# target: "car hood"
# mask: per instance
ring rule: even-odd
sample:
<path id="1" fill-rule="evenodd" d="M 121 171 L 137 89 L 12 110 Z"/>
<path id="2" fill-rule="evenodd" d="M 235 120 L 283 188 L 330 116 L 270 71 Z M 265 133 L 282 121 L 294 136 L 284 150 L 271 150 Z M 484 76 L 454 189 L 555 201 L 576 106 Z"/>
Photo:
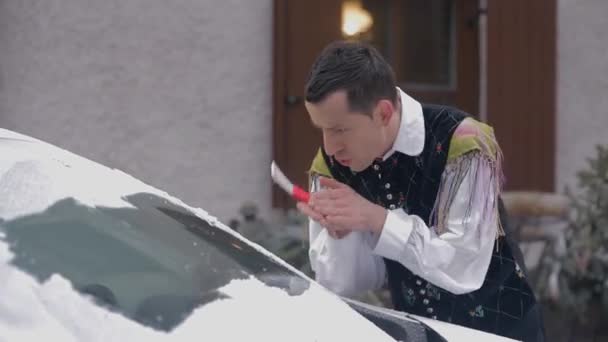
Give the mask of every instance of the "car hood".
<path id="1" fill-rule="evenodd" d="M 233 236 L 311 283 L 307 290 L 297 295 L 291 295 L 278 288 L 268 286 L 256 278 L 236 279 L 219 289 L 223 298 L 195 309 L 191 315 L 170 332 L 156 331 L 94 304 L 92 300 L 76 291 L 70 281 L 57 274 L 42 282 L 14 266 L 11 262 L 13 256 L 0 230 L 0 300 L 0 336 L 12 340 L 27 340 L 46 335 L 53 340 L 72 341 L 145 340 L 152 341 L 161 340 L 200 341 L 206 337 L 211 340 L 318 341 L 393 341 L 393 339 L 351 308 L 354 301 L 343 300 L 322 287 L 302 273 L 260 246 L 252 243 L 202 209 L 190 207 L 182 201 L 119 170 L 107 167 L 42 141 L 0 128 L 0 222 L 43 212 L 60 200 L 71 199 L 90 207 L 119 208 L 131 208 L 130 196 L 143 193 L 154 194 L 186 209 L 201 219 Z M 496 341 L 509 341 L 504 338 L 454 325 L 356 302 L 361 306 L 398 320 L 414 320 L 425 323 L 449 341 L 473 340 Z"/>
<path id="2" fill-rule="evenodd" d="M 12 341 L 30 341 L 44 337 L 54 341 L 195 341 L 208 340 L 245 341 L 346 341 L 353 340 L 376 341 L 394 341 L 390 337 L 353 312 L 346 305 L 319 287 L 313 287 L 299 296 L 289 296 L 281 290 L 269 287 L 254 279 L 236 280 L 220 289 L 228 298 L 210 303 L 197 309 L 183 322 L 170 332 L 156 331 L 94 304 L 93 300 L 75 291 L 68 280 L 56 275 L 41 283 L 10 264 L 10 253 L 7 245 L 0 240 L 0 290 L 3 294 L 0 298 L 0 339 Z"/>
<path id="3" fill-rule="evenodd" d="M 468 328 L 428 318 L 380 307 L 374 306 L 344 297 L 343 300 L 357 310 L 361 311 L 361 308 L 371 311 L 386 318 L 404 322 L 415 322 L 426 325 L 443 337 L 447 341 L 476 341 L 511 342 L 515 340 L 481 331 Z"/>

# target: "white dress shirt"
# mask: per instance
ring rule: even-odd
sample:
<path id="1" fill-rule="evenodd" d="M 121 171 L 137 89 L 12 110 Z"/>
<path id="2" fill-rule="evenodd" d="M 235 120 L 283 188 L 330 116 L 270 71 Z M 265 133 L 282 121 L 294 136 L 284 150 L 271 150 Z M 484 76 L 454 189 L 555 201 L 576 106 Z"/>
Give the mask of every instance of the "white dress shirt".
<path id="1" fill-rule="evenodd" d="M 380 236 L 369 232 L 352 232 L 341 239 L 333 239 L 317 221 L 309 220 L 309 258 L 318 282 L 337 294 L 351 296 L 381 287 L 387 278 L 383 257 L 397 261 L 414 273 L 435 285 L 456 294 L 471 292 L 481 287 L 488 269 L 497 232 L 498 219 L 496 210 L 497 190 L 492 178 L 492 167 L 485 158 L 471 158 L 469 167 L 461 181 L 454 200 L 450 205 L 444 227 L 438 231 L 437 227 L 428 227 L 420 217 L 406 214 L 401 208 L 389 210 Z M 424 120 L 420 104 L 399 89 L 402 106 L 400 126 L 397 137 L 391 150 L 385 155 L 384 160 L 397 151 L 414 157 L 423 151 L 425 137 Z M 445 184 L 450 184 L 454 176 L 444 171 Z M 312 181 L 311 191 L 319 191 L 318 182 Z"/>

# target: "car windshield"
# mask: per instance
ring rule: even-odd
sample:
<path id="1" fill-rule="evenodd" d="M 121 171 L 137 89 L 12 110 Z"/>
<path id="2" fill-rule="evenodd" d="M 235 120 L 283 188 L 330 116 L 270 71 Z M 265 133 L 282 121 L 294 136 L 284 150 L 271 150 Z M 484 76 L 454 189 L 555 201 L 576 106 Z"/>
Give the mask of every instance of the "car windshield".
<path id="1" fill-rule="evenodd" d="M 281 288 L 291 295 L 300 295 L 311 285 L 308 281 L 229 232 L 197 216 L 187 209 L 155 194 L 139 193 L 122 198 L 132 206 L 120 208 L 87 206 L 70 197 L 58 201 L 44 211 L 0 222 L 3 234 L 14 255 L 13 264 L 33 275 L 41 282 L 47 280 L 52 274 L 57 273 L 70 280 L 76 289 L 93 297 L 96 302 L 147 326 L 167 331 L 173 329 L 197 307 L 226 296 L 218 290 L 233 280 L 255 277 L 267 285 Z"/>

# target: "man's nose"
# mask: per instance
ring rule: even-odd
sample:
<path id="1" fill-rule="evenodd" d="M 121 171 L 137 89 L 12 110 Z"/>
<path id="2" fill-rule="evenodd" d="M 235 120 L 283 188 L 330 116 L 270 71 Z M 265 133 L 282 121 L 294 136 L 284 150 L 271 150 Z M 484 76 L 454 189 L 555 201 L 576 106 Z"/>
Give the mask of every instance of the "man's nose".
<path id="1" fill-rule="evenodd" d="M 331 136 L 331 134 L 325 133 L 323 135 L 324 148 L 326 153 L 331 156 L 335 155 L 336 153 L 340 151 L 343 147 L 340 141 L 334 137 Z"/>

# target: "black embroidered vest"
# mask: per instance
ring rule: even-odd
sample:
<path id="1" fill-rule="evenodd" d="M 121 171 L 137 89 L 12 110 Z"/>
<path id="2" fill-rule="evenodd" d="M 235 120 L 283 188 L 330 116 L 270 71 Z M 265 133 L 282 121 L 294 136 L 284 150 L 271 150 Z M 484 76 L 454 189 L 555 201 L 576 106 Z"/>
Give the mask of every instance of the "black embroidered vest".
<path id="1" fill-rule="evenodd" d="M 473 292 L 461 295 L 456 295 L 430 283 L 414 274 L 396 261 L 385 259 L 388 276 L 388 284 L 395 309 L 505 336 L 518 324 L 536 301 L 532 291 L 513 256 L 512 251 L 504 236 L 496 240 L 490 265 L 484 282 L 481 288 Z M 388 209 L 402 208 L 406 213 L 419 216 L 429 225 L 431 212 L 435 202 L 441 177 L 445 167 L 451 138 L 454 131 L 467 114 L 453 108 L 434 105 L 423 105 L 423 113 L 425 125 L 425 142 L 423 152 L 419 155 L 414 157 L 397 152 L 384 161 L 378 160 L 365 170 L 356 173 L 338 163 L 323 152 L 326 164 L 335 179 L 348 185 L 365 198 Z"/>

